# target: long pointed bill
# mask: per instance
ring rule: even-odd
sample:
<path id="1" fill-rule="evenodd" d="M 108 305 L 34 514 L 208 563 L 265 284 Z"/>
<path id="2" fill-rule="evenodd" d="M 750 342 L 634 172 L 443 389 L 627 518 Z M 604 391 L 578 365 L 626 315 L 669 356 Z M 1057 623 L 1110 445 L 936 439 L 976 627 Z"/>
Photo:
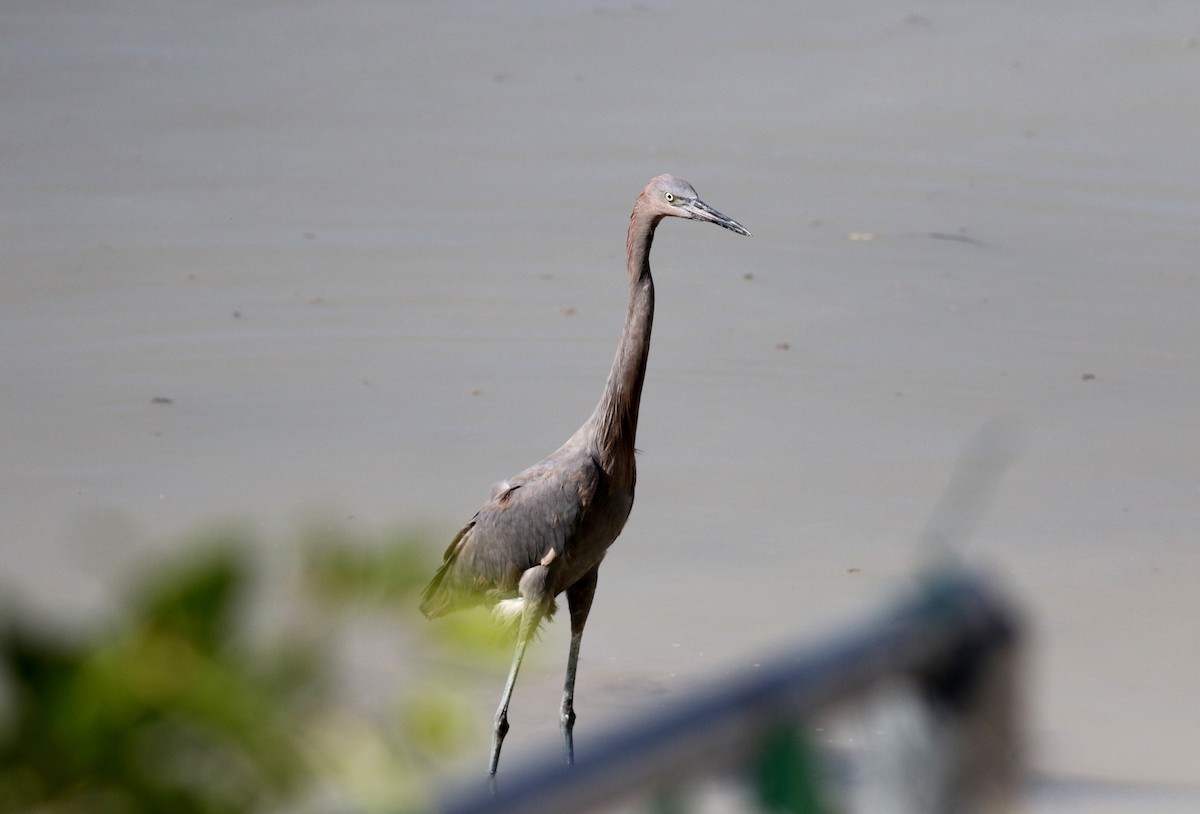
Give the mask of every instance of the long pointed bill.
<path id="1" fill-rule="evenodd" d="M 701 200 L 697 199 L 681 207 L 691 214 L 692 218 L 714 223 L 742 235 L 751 236 L 750 232 L 737 222 L 713 209 Z"/>

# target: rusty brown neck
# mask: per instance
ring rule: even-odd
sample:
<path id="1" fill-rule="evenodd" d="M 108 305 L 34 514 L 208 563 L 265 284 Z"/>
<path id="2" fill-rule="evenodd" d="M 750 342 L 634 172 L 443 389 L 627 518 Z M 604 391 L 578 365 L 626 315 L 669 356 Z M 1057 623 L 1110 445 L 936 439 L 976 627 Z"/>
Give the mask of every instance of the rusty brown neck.
<path id="1" fill-rule="evenodd" d="M 598 460 L 619 487 L 632 491 L 636 479 L 635 442 L 639 410 L 650 345 L 654 308 L 654 287 L 648 259 L 655 229 L 662 216 L 640 213 L 640 199 L 631 216 L 627 241 L 627 260 L 630 290 L 623 332 L 603 394 L 589 423 L 593 436 Z"/>

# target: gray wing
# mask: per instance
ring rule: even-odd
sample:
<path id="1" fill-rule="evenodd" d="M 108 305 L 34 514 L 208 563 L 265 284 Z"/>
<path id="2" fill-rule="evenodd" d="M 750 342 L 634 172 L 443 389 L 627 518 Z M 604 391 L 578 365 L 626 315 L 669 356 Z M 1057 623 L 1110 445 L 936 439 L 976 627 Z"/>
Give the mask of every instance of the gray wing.
<path id="1" fill-rule="evenodd" d="M 553 550 L 558 557 L 567 553 L 576 539 L 583 519 L 601 487 L 602 469 L 587 452 L 562 450 L 493 488 L 492 496 L 451 542 L 443 564 L 425 592 L 421 610 L 430 618 L 495 597 L 514 596 L 522 573 L 542 561 Z"/>

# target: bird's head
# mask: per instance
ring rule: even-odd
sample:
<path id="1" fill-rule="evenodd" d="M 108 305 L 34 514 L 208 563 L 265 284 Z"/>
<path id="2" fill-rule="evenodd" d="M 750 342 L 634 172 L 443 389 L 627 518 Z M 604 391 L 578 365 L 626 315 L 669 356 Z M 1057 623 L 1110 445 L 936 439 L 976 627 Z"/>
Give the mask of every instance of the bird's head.
<path id="1" fill-rule="evenodd" d="M 685 180 L 669 174 L 663 174 L 652 179 L 643 190 L 638 203 L 650 215 L 656 217 L 676 217 L 699 220 L 717 224 L 739 234 L 749 236 L 750 232 L 737 222 L 715 210 L 700 200 L 694 188 Z"/>

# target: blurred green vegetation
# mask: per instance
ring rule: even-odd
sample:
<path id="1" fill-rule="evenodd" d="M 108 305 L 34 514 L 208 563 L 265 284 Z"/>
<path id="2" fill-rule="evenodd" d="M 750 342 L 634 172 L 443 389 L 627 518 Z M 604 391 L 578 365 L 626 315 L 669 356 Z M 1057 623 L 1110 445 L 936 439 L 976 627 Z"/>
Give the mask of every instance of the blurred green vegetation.
<path id="1" fill-rule="evenodd" d="M 447 626 L 451 641 L 426 648 L 440 628 L 423 624 L 415 599 L 433 569 L 432 548 L 415 535 L 389 540 L 352 540 L 322 531 L 272 557 L 245 535 L 221 534 L 193 544 L 120 586 L 117 612 L 64 629 L 11 600 L 0 613 L 0 812 L 33 811 L 47 814 L 152 812 L 419 811 L 428 805 L 430 766 L 462 749 L 472 732 L 461 701 L 438 680 L 436 663 L 405 664 L 386 710 L 371 710 L 347 702 L 339 669 L 339 637 L 368 616 L 418 640 L 393 658 L 419 659 L 410 652 L 447 651 L 465 663 L 475 658 L 485 624 Z"/>
<path id="2" fill-rule="evenodd" d="M 0 608 L 0 811 L 46 814 L 225 814 L 425 811 L 431 808 L 434 778 L 466 750 L 478 751 L 489 735 L 490 717 L 470 714 L 471 705 L 453 689 L 481 679 L 490 694 L 510 661 L 513 630 L 494 624 L 486 610 L 459 612 L 428 626 L 417 609 L 419 594 L 434 569 L 437 546 L 414 534 L 355 539 L 338 531 L 338 523 L 313 523 L 294 546 L 272 547 L 241 533 L 225 532 L 189 542 L 114 585 L 114 610 L 65 627 L 10 596 Z M 763 811 L 823 812 L 812 746 L 786 727 L 768 737 L 747 779 Z M 347 647 L 365 632 L 372 660 L 383 703 L 363 703 Z M 670 789 L 647 803 L 657 811 L 687 811 L 689 796 L 681 789 Z"/>

